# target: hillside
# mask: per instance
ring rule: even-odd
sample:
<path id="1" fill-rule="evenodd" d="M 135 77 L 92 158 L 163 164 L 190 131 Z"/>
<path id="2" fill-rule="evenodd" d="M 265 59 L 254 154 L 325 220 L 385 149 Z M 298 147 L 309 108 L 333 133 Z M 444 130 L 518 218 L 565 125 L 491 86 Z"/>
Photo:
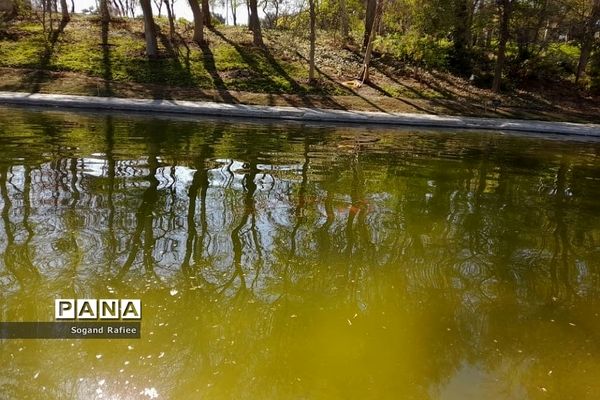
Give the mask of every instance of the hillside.
<path id="1" fill-rule="evenodd" d="M 385 57 L 376 58 L 370 82 L 358 88 L 348 84 L 359 74 L 362 59 L 358 47 L 343 46 L 327 33 L 319 34 L 316 59 L 320 78 L 317 85 L 309 85 L 307 65 L 308 41 L 292 31 L 268 30 L 264 32 L 266 49 L 253 48 L 251 33 L 244 27 L 219 26 L 213 31 L 207 31 L 208 46 L 200 47 L 191 41 L 191 26 L 181 21 L 178 25 L 178 37 L 170 41 L 166 21 L 159 21 L 161 56 L 155 60 L 148 60 L 144 53 L 144 40 L 141 21 L 126 19 L 113 20 L 107 37 L 103 38 L 99 22 L 95 17 L 75 16 L 62 32 L 57 31 L 47 40 L 38 21 L 21 20 L 0 28 L 0 90 L 127 97 L 142 97 L 205 100 L 250 104 L 306 106 L 344 109 L 496 116 L 560 120 L 600 122 L 600 98 L 558 83 L 551 83 L 498 96 L 486 89 L 476 87 L 465 80 L 444 72 L 420 71 Z"/>

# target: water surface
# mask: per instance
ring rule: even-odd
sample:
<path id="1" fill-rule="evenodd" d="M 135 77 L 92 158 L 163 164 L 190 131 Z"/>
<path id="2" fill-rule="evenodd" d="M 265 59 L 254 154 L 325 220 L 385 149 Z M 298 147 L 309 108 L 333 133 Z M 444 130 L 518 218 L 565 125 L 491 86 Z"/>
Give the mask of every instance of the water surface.
<path id="1" fill-rule="evenodd" d="M 52 321 L 54 298 L 141 298 L 144 305 L 141 340 L 0 340 L 0 398 L 14 399 L 426 399 L 597 399 L 600 395 L 600 143 L 485 132 L 362 129 L 156 119 L 149 115 L 130 116 L 0 108 L 0 319 L 4 321 Z"/>

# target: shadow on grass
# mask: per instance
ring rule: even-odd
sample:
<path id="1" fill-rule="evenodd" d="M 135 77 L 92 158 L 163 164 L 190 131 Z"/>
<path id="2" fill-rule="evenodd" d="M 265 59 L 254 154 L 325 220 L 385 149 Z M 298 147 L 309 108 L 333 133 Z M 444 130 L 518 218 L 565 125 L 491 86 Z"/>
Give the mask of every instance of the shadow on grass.
<path id="1" fill-rule="evenodd" d="M 110 51 L 110 45 L 108 41 L 109 35 L 109 21 L 102 21 L 101 26 L 101 35 L 102 57 L 102 73 L 104 88 L 102 95 L 105 96 L 110 96 L 114 95 L 114 93 L 111 84 L 113 78 L 112 69 L 112 65 Z"/>
<path id="2" fill-rule="evenodd" d="M 281 96 L 289 105 L 296 106 L 314 107 L 318 105 L 309 97 L 306 89 L 302 86 L 293 78 L 289 74 L 274 57 L 267 48 L 261 48 L 260 51 L 274 73 L 286 80 L 289 84 L 294 94 L 298 99 L 298 101 L 285 96 Z M 283 90 L 279 84 L 273 80 L 256 59 L 256 56 L 239 44 L 226 37 L 224 34 L 213 28 L 211 31 L 225 42 L 235 49 L 252 71 L 258 73 L 266 82 L 269 87 L 275 89 L 281 93 Z M 331 107 L 344 108 L 329 96 L 321 95 L 319 98 L 319 105 L 323 104 Z M 269 93 L 269 101 L 274 103 L 273 94 Z"/>
<path id="3" fill-rule="evenodd" d="M 207 44 L 204 44 L 200 47 L 203 54 L 203 63 L 204 67 L 211 77 L 213 82 L 213 84 L 219 95 L 222 100 L 228 103 L 232 103 L 234 104 L 239 103 L 237 99 L 229 92 L 225 83 L 219 74 L 214 59 L 214 55 Z"/>
<path id="4" fill-rule="evenodd" d="M 317 66 L 315 66 L 316 71 L 322 76 L 324 77 L 335 86 L 345 91 L 349 91 L 352 95 L 357 97 L 374 108 L 382 112 L 389 112 L 383 108 L 379 105 L 368 99 L 367 97 L 363 96 L 356 91 L 349 87 L 343 85 L 339 82 L 335 80 L 329 75 L 323 71 Z M 308 61 L 303 55 L 296 51 L 296 55 L 300 58 L 307 62 Z M 346 108 L 339 106 L 343 109 L 347 109 Z"/>
<path id="5" fill-rule="evenodd" d="M 51 31 L 44 45 L 44 49 L 41 53 L 40 58 L 36 66 L 36 68 L 32 73 L 25 76 L 21 82 L 21 89 L 26 89 L 32 93 L 39 93 L 43 83 L 49 79 L 50 75 L 48 71 L 55 48 L 57 42 L 69 21 L 61 20 L 57 29 Z"/>

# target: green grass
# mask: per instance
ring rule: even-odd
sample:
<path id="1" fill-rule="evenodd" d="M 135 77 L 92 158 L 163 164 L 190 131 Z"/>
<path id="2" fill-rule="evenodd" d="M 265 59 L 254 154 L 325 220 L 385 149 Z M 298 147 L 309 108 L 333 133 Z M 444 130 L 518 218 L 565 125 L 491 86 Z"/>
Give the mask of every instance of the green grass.
<path id="1" fill-rule="evenodd" d="M 158 59 L 150 60 L 145 56 L 145 44 L 139 20 L 111 24 L 107 49 L 102 46 L 100 23 L 94 18 L 76 17 L 66 27 L 53 46 L 47 40 L 40 25 L 29 22 L 18 22 L 8 28 L 13 34 L 0 39 L 0 67 L 45 69 L 51 71 L 63 71 L 74 72 L 119 82 L 129 82 L 145 84 L 155 84 L 205 89 L 222 89 L 272 93 L 308 93 L 316 90 L 305 84 L 308 74 L 306 66 L 298 62 L 286 62 L 279 60 L 266 51 L 249 45 L 248 33 L 240 28 L 224 28 L 222 35 L 209 34 L 210 46 L 207 52 L 191 42 L 177 44 L 174 52 L 170 52 L 163 44 L 168 44 L 164 39 L 159 41 L 161 55 Z M 166 34 L 169 28 L 162 25 L 161 30 Z"/>

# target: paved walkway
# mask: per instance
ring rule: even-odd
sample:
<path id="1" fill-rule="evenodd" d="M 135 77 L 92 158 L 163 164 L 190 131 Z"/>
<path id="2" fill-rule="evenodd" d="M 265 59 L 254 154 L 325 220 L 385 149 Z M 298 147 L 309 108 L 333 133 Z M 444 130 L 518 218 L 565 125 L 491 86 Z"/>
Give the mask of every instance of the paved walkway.
<path id="1" fill-rule="evenodd" d="M 12 104 L 69 108 L 97 109 L 123 111 L 173 113 L 191 115 L 205 115 L 223 117 L 236 117 L 336 123 L 352 123 L 364 125 L 378 124 L 385 125 L 453 128 L 466 129 L 480 129 L 500 131 L 514 131 L 600 137 L 600 125 L 526 120 L 435 115 L 423 114 L 393 113 L 355 111 L 293 107 L 280 107 L 185 101 L 144 99 L 131 99 L 108 97 L 96 97 L 54 94 L 34 94 L 15 92 L 0 92 L 0 104 Z"/>

